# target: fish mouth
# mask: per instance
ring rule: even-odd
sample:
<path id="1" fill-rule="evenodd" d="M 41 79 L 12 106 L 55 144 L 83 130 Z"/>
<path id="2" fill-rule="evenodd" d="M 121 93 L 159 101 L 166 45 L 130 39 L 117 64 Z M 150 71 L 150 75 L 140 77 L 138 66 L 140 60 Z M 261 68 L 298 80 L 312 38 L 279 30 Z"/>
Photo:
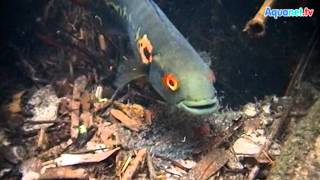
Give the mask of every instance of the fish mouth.
<path id="1" fill-rule="evenodd" d="M 209 114 L 214 112 L 218 110 L 219 106 L 219 103 L 217 98 L 213 98 L 211 99 L 206 99 L 193 101 L 191 100 L 184 100 L 179 103 L 178 104 L 177 106 L 182 109 L 193 114 L 198 115 Z"/>

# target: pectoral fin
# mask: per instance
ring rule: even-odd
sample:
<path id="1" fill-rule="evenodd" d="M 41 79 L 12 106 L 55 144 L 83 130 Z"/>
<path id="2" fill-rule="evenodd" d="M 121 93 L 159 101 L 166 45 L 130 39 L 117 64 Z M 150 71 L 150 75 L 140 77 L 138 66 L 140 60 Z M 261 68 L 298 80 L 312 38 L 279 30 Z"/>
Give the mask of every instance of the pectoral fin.
<path id="1" fill-rule="evenodd" d="M 148 67 L 146 65 L 140 64 L 136 62 L 126 62 L 122 64 L 121 64 L 118 70 L 117 76 L 114 84 L 118 87 L 122 87 L 124 86 L 133 80 L 146 76 L 147 76 L 147 71 Z M 135 63 L 137 64 L 134 64 Z"/>

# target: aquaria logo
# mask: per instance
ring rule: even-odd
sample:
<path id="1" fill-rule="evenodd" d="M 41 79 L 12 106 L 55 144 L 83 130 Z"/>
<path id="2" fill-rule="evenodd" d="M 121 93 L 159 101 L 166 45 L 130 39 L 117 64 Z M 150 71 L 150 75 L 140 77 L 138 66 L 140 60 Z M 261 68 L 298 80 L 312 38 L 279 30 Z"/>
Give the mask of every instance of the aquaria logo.
<path id="1" fill-rule="evenodd" d="M 277 19 L 279 17 L 311 17 L 313 15 L 314 11 L 314 9 L 310 9 L 306 7 L 304 8 L 301 7 L 296 9 L 273 9 L 269 7 L 268 6 L 265 10 L 264 15 L 266 17 L 274 17 L 272 18 Z"/>

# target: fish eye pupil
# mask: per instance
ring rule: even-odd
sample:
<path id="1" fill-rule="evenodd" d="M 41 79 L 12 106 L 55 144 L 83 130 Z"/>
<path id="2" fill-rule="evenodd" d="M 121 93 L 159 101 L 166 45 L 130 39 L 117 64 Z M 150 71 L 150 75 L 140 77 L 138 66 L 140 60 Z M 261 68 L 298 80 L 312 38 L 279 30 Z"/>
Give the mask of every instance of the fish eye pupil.
<path id="1" fill-rule="evenodd" d="M 172 86 L 176 85 L 175 84 L 173 80 L 171 78 L 169 81 L 169 85 Z"/>
<path id="2" fill-rule="evenodd" d="M 175 78 L 173 74 L 165 74 L 163 78 L 164 85 L 170 90 L 172 91 L 176 91 L 177 90 L 179 86 L 178 87 L 178 82 Z"/>

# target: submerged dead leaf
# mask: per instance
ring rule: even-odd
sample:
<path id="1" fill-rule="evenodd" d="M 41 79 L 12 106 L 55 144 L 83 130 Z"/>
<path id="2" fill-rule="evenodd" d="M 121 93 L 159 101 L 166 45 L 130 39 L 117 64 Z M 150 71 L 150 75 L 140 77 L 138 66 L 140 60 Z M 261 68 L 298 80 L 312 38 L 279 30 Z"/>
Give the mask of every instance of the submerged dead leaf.
<path id="1" fill-rule="evenodd" d="M 260 118 L 252 118 L 245 121 L 244 131 L 247 133 L 250 133 L 256 131 L 260 126 L 260 120 L 261 122 Z"/>
<path id="2" fill-rule="evenodd" d="M 80 102 L 78 101 L 72 100 L 71 103 L 71 110 L 72 108 L 71 117 L 71 125 L 70 134 L 72 138 L 77 138 L 78 136 L 78 132 L 77 127 L 78 127 L 80 123 L 79 117 L 80 113 L 79 115 Z"/>
<path id="3" fill-rule="evenodd" d="M 194 168 L 190 170 L 190 171 L 188 174 L 188 178 L 190 179 L 205 180 L 207 179 L 217 172 L 221 167 L 225 165 L 228 160 L 228 156 L 225 150 L 221 149 L 213 149 L 203 157 L 202 158 Z"/>
<path id="4" fill-rule="evenodd" d="M 58 158 L 57 158 L 54 160 L 58 167 L 59 166 L 65 166 L 79 164 L 88 163 L 99 162 L 109 157 L 114 153 L 120 149 L 120 147 L 118 147 L 116 148 L 108 151 L 96 153 L 78 154 L 63 154 Z"/>
<path id="5" fill-rule="evenodd" d="M 98 125 L 98 129 L 96 135 L 96 137 L 92 139 L 95 140 L 99 142 L 102 142 L 105 146 L 109 148 L 114 147 L 118 145 L 119 145 L 119 138 L 117 133 L 118 129 L 118 126 L 115 124 L 113 124 L 111 125 L 106 122 L 103 122 Z"/>
<path id="6" fill-rule="evenodd" d="M 113 109 L 110 110 L 111 115 L 120 121 L 121 121 L 122 124 L 126 127 L 132 130 L 137 132 L 141 130 L 142 126 L 142 123 L 139 121 L 135 119 L 129 118 L 126 114 L 119 110 Z"/>
<path id="7" fill-rule="evenodd" d="M 147 122 L 147 125 L 151 125 L 154 118 L 154 116 L 153 112 L 147 109 L 145 109 L 144 112 L 144 120 L 146 124 Z"/>
<path id="8" fill-rule="evenodd" d="M 91 127 L 93 124 L 93 116 L 90 112 L 86 111 L 84 112 L 80 115 L 80 119 L 82 120 L 83 124 L 84 125 L 86 125 L 84 126 L 88 128 Z"/>
<path id="9" fill-rule="evenodd" d="M 122 111 L 130 117 L 132 118 L 139 119 L 140 119 L 140 120 L 144 118 L 144 107 L 138 104 L 121 104 L 120 107 Z"/>
<path id="10" fill-rule="evenodd" d="M 258 137 L 252 136 L 244 135 L 237 139 L 233 145 L 233 148 L 236 155 L 245 156 L 250 156 L 252 157 L 257 155 L 260 151 L 262 147 L 266 140 L 266 137 L 262 136 Z"/>
<path id="11" fill-rule="evenodd" d="M 55 168 L 50 168 L 46 169 L 46 171 L 42 174 L 41 174 L 39 178 L 42 179 L 84 179 L 88 177 L 88 174 L 86 170 L 82 168 L 76 169 L 75 169 L 71 167 L 59 167 Z"/>
<path id="12" fill-rule="evenodd" d="M 84 91 L 81 97 L 81 101 L 80 99 L 82 110 L 85 111 L 89 111 L 91 106 L 90 99 L 91 101 L 89 92 L 85 91 L 85 93 Z"/>

